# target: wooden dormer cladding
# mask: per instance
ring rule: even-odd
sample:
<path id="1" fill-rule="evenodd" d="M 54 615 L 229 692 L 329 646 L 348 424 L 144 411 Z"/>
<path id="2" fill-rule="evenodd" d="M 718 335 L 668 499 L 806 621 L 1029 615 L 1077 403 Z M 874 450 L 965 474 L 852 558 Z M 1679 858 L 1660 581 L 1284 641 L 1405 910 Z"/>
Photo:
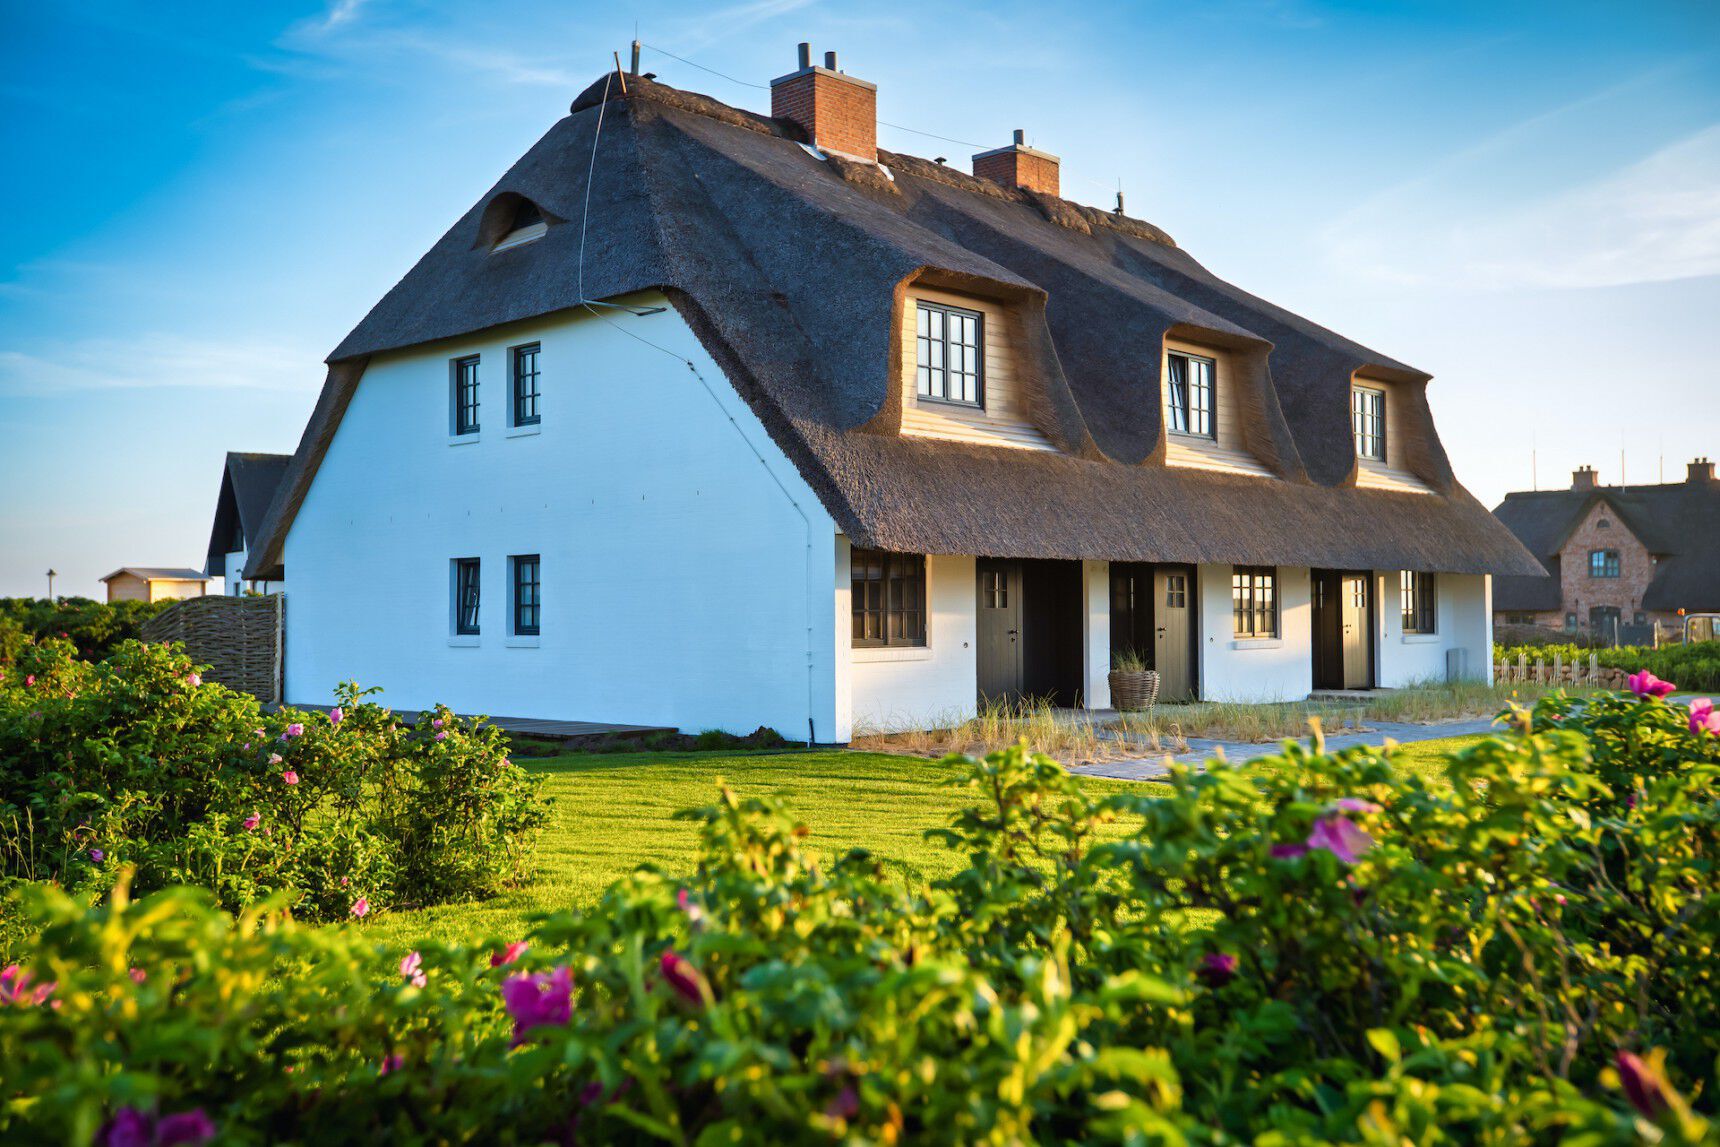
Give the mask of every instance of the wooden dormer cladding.
<path id="1" fill-rule="evenodd" d="M 1274 472 L 1251 448 L 1243 397 L 1252 375 L 1254 356 L 1230 348 L 1166 336 L 1161 362 L 1160 406 L 1164 414 L 1164 464 L 1274 478 Z M 1177 355 L 1213 363 L 1214 391 L 1210 436 L 1176 431 L 1170 411 L 1171 357 Z"/>
<path id="2" fill-rule="evenodd" d="M 1361 488 L 1392 490 L 1403 492 L 1433 493 L 1432 487 L 1417 473 L 1416 451 L 1420 443 L 1419 419 L 1413 417 L 1412 404 L 1421 399 L 1419 389 L 1399 382 L 1358 374 L 1352 379 L 1351 412 L 1352 436 L 1355 436 L 1355 392 L 1382 395 L 1384 407 L 1384 460 L 1370 458 L 1357 451 L 1356 485 Z"/>
<path id="3" fill-rule="evenodd" d="M 1056 449 L 1036 423 L 1024 379 L 1025 352 L 1020 319 L 1009 305 L 916 282 L 907 286 L 900 325 L 901 434 L 906 435 L 1037 450 Z M 983 361 L 978 406 L 923 399 L 918 390 L 919 302 L 978 314 Z"/>

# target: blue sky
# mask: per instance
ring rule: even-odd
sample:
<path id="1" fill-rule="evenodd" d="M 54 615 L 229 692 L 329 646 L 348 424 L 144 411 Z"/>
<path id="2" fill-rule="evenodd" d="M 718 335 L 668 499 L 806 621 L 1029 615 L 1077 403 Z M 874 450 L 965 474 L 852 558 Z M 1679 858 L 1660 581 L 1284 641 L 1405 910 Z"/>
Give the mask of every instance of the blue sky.
<path id="1" fill-rule="evenodd" d="M 1708 2 L 1348 4 L 1274 0 L 1109 4 L 743 0 L 737 3 L 440 3 L 427 0 L 30 4 L 0 0 L 0 595 L 42 592 L 49 564 L 62 592 L 99 594 L 98 576 L 122 564 L 201 564 L 226 449 L 291 451 L 317 393 L 325 354 L 633 37 L 746 82 L 730 82 L 648 48 L 644 62 L 665 81 L 765 111 L 767 79 L 790 69 L 797 40 L 839 51 L 843 69 L 879 84 L 879 118 L 955 140 L 998 146 L 1016 126 L 1062 159 L 1066 195 L 1108 207 L 1120 179 L 1132 214 L 1162 226 L 1219 275 L 1433 373 L 1433 407 L 1460 478 L 1486 503 L 1529 483 L 1532 445 L 1546 486 L 1587 461 L 1615 482 L 1623 449 L 1631 482 L 1682 475 L 1688 457 L 1720 454 L 1720 372 L 1711 343 L 1720 317 L 1720 6 Z M 974 147 L 883 127 L 883 146 L 964 163 Z"/>

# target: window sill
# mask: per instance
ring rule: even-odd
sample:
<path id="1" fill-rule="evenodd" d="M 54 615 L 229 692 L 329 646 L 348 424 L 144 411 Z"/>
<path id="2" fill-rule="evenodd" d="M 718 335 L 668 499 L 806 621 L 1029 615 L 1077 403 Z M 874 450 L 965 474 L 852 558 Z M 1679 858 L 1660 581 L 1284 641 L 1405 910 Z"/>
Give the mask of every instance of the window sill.
<path id="1" fill-rule="evenodd" d="M 927 646 L 891 647 L 851 647 L 851 663 L 881 663 L 932 660 L 934 651 Z"/>
<path id="2" fill-rule="evenodd" d="M 458 634 L 448 636 L 447 642 L 450 647 L 474 648 L 480 645 L 480 635 L 472 634 Z"/>
<path id="3" fill-rule="evenodd" d="M 505 437 L 515 438 L 541 434 L 541 424 L 533 423 L 509 428 L 505 433 Z"/>
<path id="4" fill-rule="evenodd" d="M 985 407 L 983 402 L 968 402 L 963 400 L 942 398 L 935 396 L 915 394 L 916 405 L 925 405 L 970 411 L 981 414 L 985 413 Z"/>
<path id="5" fill-rule="evenodd" d="M 1441 640 L 1441 636 L 1437 633 L 1406 633 L 1401 635 L 1400 641 L 1404 644 L 1438 644 Z"/>
<path id="6" fill-rule="evenodd" d="M 1167 429 L 1167 438 L 1196 442 L 1217 443 L 1217 434 L 1203 434 L 1172 429 Z"/>
<path id="7" fill-rule="evenodd" d="M 448 444 L 452 446 L 476 444 L 481 440 L 481 432 L 475 432 L 466 434 L 450 435 L 448 438 Z"/>
<path id="8" fill-rule="evenodd" d="M 515 635 L 505 638 L 504 645 L 509 648 L 539 648 L 541 639 L 540 635 Z"/>
<path id="9" fill-rule="evenodd" d="M 1283 639 L 1275 637 L 1258 637 L 1254 638 L 1235 638 L 1230 643 L 1230 648 L 1237 650 L 1256 650 L 1277 649 L 1283 647 Z"/>

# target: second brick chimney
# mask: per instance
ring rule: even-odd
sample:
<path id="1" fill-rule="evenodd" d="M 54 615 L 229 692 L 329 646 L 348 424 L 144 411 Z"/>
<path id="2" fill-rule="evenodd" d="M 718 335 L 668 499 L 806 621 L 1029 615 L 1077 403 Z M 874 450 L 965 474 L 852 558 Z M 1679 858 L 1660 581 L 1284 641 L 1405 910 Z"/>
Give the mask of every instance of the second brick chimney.
<path id="1" fill-rule="evenodd" d="M 1593 467 L 1585 465 L 1573 472 L 1571 489 L 1593 489 L 1596 485 L 1596 472 Z"/>
<path id="2" fill-rule="evenodd" d="M 1026 146 L 1024 130 L 1016 129 L 1012 145 L 975 154 L 972 158 L 974 175 L 1011 187 L 1018 187 L 1054 196 L 1060 195 L 1060 161 L 1057 156 Z"/>
<path id="3" fill-rule="evenodd" d="M 846 75 L 837 69 L 836 52 L 826 52 L 823 67 L 812 65 L 810 44 L 800 43 L 797 70 L 771 81 L 772 118 L 789 120 L 803 128 L 818 149 L 873 163 L 877 161 L 876 129 L 876 85 Z"/>
<path id="4" fill-rule="evenodd" d="M 1687 483 L 1716 483 L 1715 463 L 1706 457 L 1699 457 L 1687 464 Z"/>

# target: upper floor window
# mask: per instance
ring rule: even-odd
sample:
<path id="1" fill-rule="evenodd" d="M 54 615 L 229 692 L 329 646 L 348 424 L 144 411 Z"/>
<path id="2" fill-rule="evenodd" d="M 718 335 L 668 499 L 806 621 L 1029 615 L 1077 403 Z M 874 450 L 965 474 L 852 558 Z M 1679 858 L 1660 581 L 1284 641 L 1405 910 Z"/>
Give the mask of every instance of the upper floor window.
<path id="1" fill-rule="evenodd" d="M 979 313 L 941 304 L 917 301 L 917 393 L 920 397 L 977 406 L 983 405 L 983 316 Z"/>
<path id="2" fill-rule="evenodd" d="M 1233 602 L 1234 636 L 1241 638 L 1273 637 L 1277 635 L 1277 619 L 1276 570 L 1269 567 L 1235 567 L 1233 571 Z"/>
<path id="3" fill-rule="evenodd" d="M 1619 552 L 1615 550 L 1593 550 L 1589 556 L 1589 576 L 1595 578 L 1617 578 L 1621 576 L 1621 565 Z"/>
<path id="4" fill-rule="evenodd" d="M 480 573 L 480 561 L 476 558 L 454 559 L 453 591 L 454 632 L 459 635 L 479 635 Z"/>
<path id="5" fill-rule="evenodd" d="M 1216 364 L 1214 360 L 1181 353 L 1168 353 L 1167 358 L 1166 402 L 1169 429 L 1176 433 L 1216 439 L 1215 411 L 1216 377 Z"/>
<path id="6" fill-rule="evenodd" d="M 529 242 L 547 233 L 547 221 L 538 207 L 531 201 L 521 198 L 513 209 L 508 229 L 496 243 L 493 250 L 500 251 Z"/>
<path id="7" fill-rule="evenodd" d="M 539 555 L 521 555 L 510 558 L 512 570 L 512 594 L 513 634 L 521 636 L 537 636 L 540 632 L 541 606 L 540 561 Z"/>
<path id="8" fill-rule="evenodd" d="M 1358 385 L 1352 387 L 1352 422 L 1356 453 L 1360 458 L 1383 462 L 1386 458 L 1385 394 L 1382 390 Z"/>
<path id="9" fill-rule="evenodd" d="M 852 645 L 856 647 L 921 646 L 926 645 L 926 560 L 924 556 L 855 548 L 851 554 Z"/>
<path id="10" fill-rule="evenodd" d="M 538 365 L 540 346 L 536 343 L 512 348 L 510 370 L 512 382 L 513 422 L 515 426 L 535 425 L 540 423 L 539 401 L 539 369 Z"/>
<path id="11" fill-rule="evenodd" d="M 474 355 L 452 360 L 454 419 L 454 431 L 457 436 L 479 432 L 479 356 Z"/>
<path id="12" fill-rule="evenodd" d="M 1405 570 L 1400 572 L 1400 603 L 1403 632 L 1409 634 L 1431 634 L 1437 632 L 1436 597 L 1436 575 Z"/>

